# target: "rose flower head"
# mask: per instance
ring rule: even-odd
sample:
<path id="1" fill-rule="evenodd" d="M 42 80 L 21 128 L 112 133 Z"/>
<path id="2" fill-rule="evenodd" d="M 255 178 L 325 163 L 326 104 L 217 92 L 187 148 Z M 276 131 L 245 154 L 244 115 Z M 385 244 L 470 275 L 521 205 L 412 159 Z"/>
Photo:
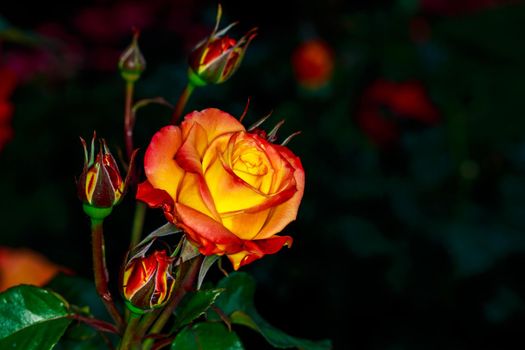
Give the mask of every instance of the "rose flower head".
<path id="1" fill-rule="evenodd" d="M 122 178 L 118 166 L 107 145 L 103 138 L 100 142 L 100 147 L 98 153 L 95 158 L 95 141 L 96 135 L 94 135 L 91 143 L 90 152 L 88 152 L 86 142 L 81 137 L 81 141 L 84 149 L 84 166 L 77 183 L 77 189 L 79 198 L 83 201 L 86 213 L 91 217 L 96 216 L 97 208 L 111 208 L 120 202 L 126 189 L 126 185 L 129 181 L 129 178 L 133 168 L 135 152 L 132 157 L 129 168 L 128 175 L 124 181 Z"/>
<path id="2" fill-rule="evenodd" d="M 284 146 L 271 143 L 275 136 L 275 132 L 266 133 L 246 130 L 240 121 L 227 113 L 217 109 L 206 109 L 188 114 L 180 126 L 171 125 L 163 128 L 154 135 L 146 151 L 144 165 L 147 181 L 139 185 L 136 198 L 153 207 L 163 207 L 166 218 L 183 229 L 191 242 L 195 244 L 203 255 L 227 255 L 236 269 L 265 255 L 275 253 L 283 247 L 292 243 L 292 237 L 276 235 L 289 223 L 295 219 L 304 189 L 304 172 L 300 159 Z"/>
<path id="3" fill-rule="evenodd" d="M 172 269 L 174 258 L 169 257 L 165 250 L 156 250 L 147 256 L 146 253 L 139 254 L 130 259 L 125 266 L 122 279 L 122 293 L 129 308 L 136 313 L 143 313 L 143 311 L 161 307 L 168 301 L 174 286 L 175 279 L 172 275 Z"/>
<path id="4" fill-rule="evenodd" d="M 219 31 L 218 30 L 220 19 L 222 15 L 222 7 L 219 5 L 217 14 L 216 25 L 212 33 L 205 39 L 196 45 L 189 57 L 189 76 L 190 80 L 194 85 L 199 86 L 210 84 L 218 84 L 224 82 L 233 75 L 240 65 L 250 42 L 256 35 L 257 28 L 252 29 L 237 41 L 229 37 L 225 34 L 237 23 L 234 23 Z"/>

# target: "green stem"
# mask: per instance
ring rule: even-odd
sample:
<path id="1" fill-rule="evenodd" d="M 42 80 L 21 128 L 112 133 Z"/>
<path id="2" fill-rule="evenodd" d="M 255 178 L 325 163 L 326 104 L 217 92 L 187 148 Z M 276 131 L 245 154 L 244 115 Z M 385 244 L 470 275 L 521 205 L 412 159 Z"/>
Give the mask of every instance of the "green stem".
<path id="1" fill-rule="evenodd" d="M 177 124 L 178 121 L 181 116 L 188 101 L 191 95 L 195 88 L 195 86 L 191 81 L 189 82 L 188 82 L 185 88 L 180 96 L 175 108 L 174 112 L 172 116 L 172 124 Z"/>
<path id="2" fill-rule="evenodd" d="M 134 342 L 136 346 L 137 339 L 135 330 L 141 318 L 141 315 L 136 314 L 133 312 L 131 312 L 129 318 L 128 316 L 128 321 L 127 326 L 125 330 L 124 335 L 119 346 L 119 350 L 128 350 L 133 349 L 139 347 L 134 347 Z"/>
<path id="3" fill-rule="evenodd" d="M 134 248 L 140 241 L 143 229 L 145 218 L 146 211 L 147 207 L 145 203 L 138 201 L 136 204 L 131 235 L 130 250 Z"/>
<path id="4" fill-rule="evenodd" d="M 130 161 L 133 150 L 133 129 L 135 121 L 132 111 L 134 84 L 132 81 L 126 81 L 125 102 L 124 130 L 126 151 L 128 161 Z"/>
<path id="5" fill-rule="evenodd" d="M 123 321 L 121 316 L 113 301 L 108 285 L 109 278 L 105 258 L 105 249 L 103 233 L 103 219 L 91 219 L 92 241 L 93 265 L 96 290 L 104 304 L 108 312 L 116 324 L 118 329 L 122 330 Z"/>
<path id="6" fill-rule="evenodd" d="M 159 308 L 151 311 L 143 315 L 140 325 L 137 328 L 136 332 L 139 339 L 142 339 L 151 326 L 155 321 L 162 311 L 163 309 Z"/>
<path id="7" fill-rule="evenodd" d="M 196 279 L 204 257 L 200 255 L 189 262 L 189 266 L 182 278 L 180 285 L 176 289 L 173 296 L 151 328 L 149 334 L 151 335 L 160 333 L 172 315 L 176 308 L 187 292 L 194 289 Z M 153 344 L 154 339 L 148 338 L 144 343 L 143 350 L 150 350 Z"/>

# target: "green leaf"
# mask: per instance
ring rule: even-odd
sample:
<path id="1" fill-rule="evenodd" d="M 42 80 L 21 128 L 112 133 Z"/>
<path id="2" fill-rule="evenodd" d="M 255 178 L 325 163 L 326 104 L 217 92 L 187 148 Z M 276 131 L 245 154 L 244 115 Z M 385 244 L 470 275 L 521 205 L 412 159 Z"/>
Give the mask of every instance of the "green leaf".
<path id="1" fill-rule="evenodd" d="M 98 319 L 112 322 L 101 300 L 96 291 L 94 283 L 90 280 L 81 277 L 59 274 L 49 282 L 46 287 L 60 294 L 72 305 L 76 306 L 84 313 L 91 315 Z M 101 334 L 92 327 L 82 322 L 80 322 L 69 327 L 55 348 L 57 350 L 92 350 L 106 348 L 105 344 Z M 105 336 L 115 343 L 117 340 L 115 336 L 106 332 Z"/>
<path id="2" fill-rule="evenodd" d="M 171 350 L 207 350 L 211 349 L 216 350 L 243 350 L 244 348 L 239 338 L 234 332 L 230 332 L 222 323 L 199 323 L 191 327 L 186 328 L 178 334 L 171 346 Z"/>
<path id="3" fill-rule="evenodd" d="M 71 321 L 67 317 L 69 314 L 66 302 L 59 296 L 51 291 L 27 285 L 22 285 L 10 289 L 0 295 L 0 349 L 8 349 L 41 350 L 52 349 L 61 337 Z"/>
<path id="4" fill-rule="evenodd" d="M 102 336 L 97 333 L 93 328 L 83 323 L 78 322 L 71 325 L 70 326 L 57 344 L 53 350 L 91 350 L 106 349 L 107 347 Z M 108 334 L 104 335 L 109 339 L 112 339 L 114 344 L 118 343 L 115 336 Z"/>
<path id="5" fill-rule="evenodd" d="M 214 304 L 225 313 L 230 319 L 232 323 L 246 326 L 260 333 L 273 347 L 280 348 L 298 348 L 304 350 L 326 350 L 331 348 L 331 344 L 328 340 L 317 342 L 290 336 L 272 326 L 260 316 L 255 308 L 253 300 L 255 291 L 255 280 L 248 274 L 239 272 L 235 272 L 220 281 L 218 287 L 225 289 L 225 292 L 220 295 Z M 214 312 L 208 312 L 209 319 L 218 320 L 219 316 Z"/>
<path id="6" fill-rule="evenodd" d="M 176 320 L 175 319 L 174 330 L 178 329 L 190 323 L 205 313 L 223 291 L 225 289 L 209 289 L 189 293 L 185 296 L 181 303 L 177 308 L 175 312 Z"/>
<path id="7" fill-rule="evenodd" d="M 102 319 L 107 321 L 111 321 L 111 319 L 107 313 L 105 308 L 98 295 L 95 286 L 93 282 L 84 278 L 62 274 L 58 274 L 45 286 L 48 288 L 63 296 L 68 302 L 82 308 L 87 308 L 87 311 L 97 319 Z"/>

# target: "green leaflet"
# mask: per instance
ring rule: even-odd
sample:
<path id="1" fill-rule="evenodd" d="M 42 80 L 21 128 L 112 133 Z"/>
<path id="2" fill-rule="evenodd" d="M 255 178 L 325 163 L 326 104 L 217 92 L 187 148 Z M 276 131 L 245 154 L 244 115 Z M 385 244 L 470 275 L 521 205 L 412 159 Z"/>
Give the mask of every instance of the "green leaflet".
<path id="1" fill-rule="evenodd" d="M 26 285 L 22 285 L 9 289 L 0 295 L 0 349 L 4 349 L 45 350 L 53 348 L 65 331 L 71 321 L 67 317 L 69 314 L 67 307 L 67 303 L 58 295 L 48 290 Z"/>
<path id="2" fill-rule="evenodd" d="M 230 332 L 222 323 L 199 323 L 191 327 L 186 328 L 177 335 L 171 346 L 171 350 L 243 350 L 244 348 L 238 337 L 234 332 Z"/>
<path id="3" fill-rule="evenodd" d="M 298 348 L 304 350 L 326 350 L 331 348 L 331 344 L 328 340 L 316 342 L 291 336 L 272 326 L 261 317 L 257 311 L 254 305 L 253 299 L 255 291 L 255 280 L 248 274 L 240 272 L 235 272 L 226 277 L 219 282 L 218 287 L 226 290 L 216 300 L 215 305 L 230 317 L 232 323 L 246 326 L 258 332 L 273 346 L 277 348 Z M 219 316 L 214 312 L 208 312 L 209 319 L 218 320 Z"/>

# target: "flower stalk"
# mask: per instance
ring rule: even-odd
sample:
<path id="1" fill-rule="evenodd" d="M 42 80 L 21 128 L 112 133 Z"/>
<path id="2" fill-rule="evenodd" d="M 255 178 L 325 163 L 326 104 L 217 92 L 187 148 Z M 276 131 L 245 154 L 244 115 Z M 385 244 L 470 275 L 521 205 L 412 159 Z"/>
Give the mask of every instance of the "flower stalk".
<path id="1" fill-rule="evenodd" d="M 134 116 L 132 110 L 134 85 L 146 68 L 146 62 L 138 45 L 139 31 L 135 29 L 131 44 L 125 50 L 120 57 L 118 66 L 121 76 L 126 83 L 125 98 L 125 117 L 124 121 L 125 143 L 128 160 L 130 160 L 133 152 L 133 136 Z"/>
<path id="2" fill-rule="evenodd" d="M 109 278 L 105 258 L 105 247 L 103 233 L 103 219 L 97 219 L 91 218 L 92 242 L 92 246 L 93 264 L 95 284 L 97 292 L 106 308 L 116 325 L 118 330 L 121 331 L 123 327 L 123 322 L 122 317 L 115 305 L 111 294 L 108 287 Z"/>
<path id="3" fill-rule="evenodd" d="M 137 314 L 131 311 L 128 318 L 128 321 L 123 337 L 119 346 L 119 350 L 129 350 L 137 348 L 138 350 L 139 346 L 137 343 L 138 339 L 135 332 L 141 318 L 141 315 Z"/>
<path id="4" fill-rule="evenodd" d="M 174 293 L 171 299 L 165 307 L 151 328 L 149 334 L 152 335 L 159 334 L 162 330 L 178 305 L 185 295 L 194 288 L 201 265 L 204 257 L 200 255 L 187 263 L 189 265 L 186 270 L 181 266 L 183 273 L 179 278 L 180 283 L 175 286 Z M 144 341 L 143 350 L 149 350 L 152 348 L 154 339 L 149 338 Z"/>
<path id="5" fill-rule="evenodd" d="M 125 97 L 125 110 L 124 125 L 125 141 L 126 153 L 128 161 L 130 160 L 134 149 L 133 144 L 133 130 L 135 122 L 134 117 L 132 110 L 133 99 L 134 89 L 134 82 L 130 80 L 126 80 Z"/>
<path id="6" fill-rule="evenodd" d="M 177 123 L 181 116 L 190 97 L 194 90 L 196 86 L 191 80 L 190 80 L 185 87 L 182 93 L 179 98 L 174 110 L 172 117 L 172 124 L 177 124 Z"/>

